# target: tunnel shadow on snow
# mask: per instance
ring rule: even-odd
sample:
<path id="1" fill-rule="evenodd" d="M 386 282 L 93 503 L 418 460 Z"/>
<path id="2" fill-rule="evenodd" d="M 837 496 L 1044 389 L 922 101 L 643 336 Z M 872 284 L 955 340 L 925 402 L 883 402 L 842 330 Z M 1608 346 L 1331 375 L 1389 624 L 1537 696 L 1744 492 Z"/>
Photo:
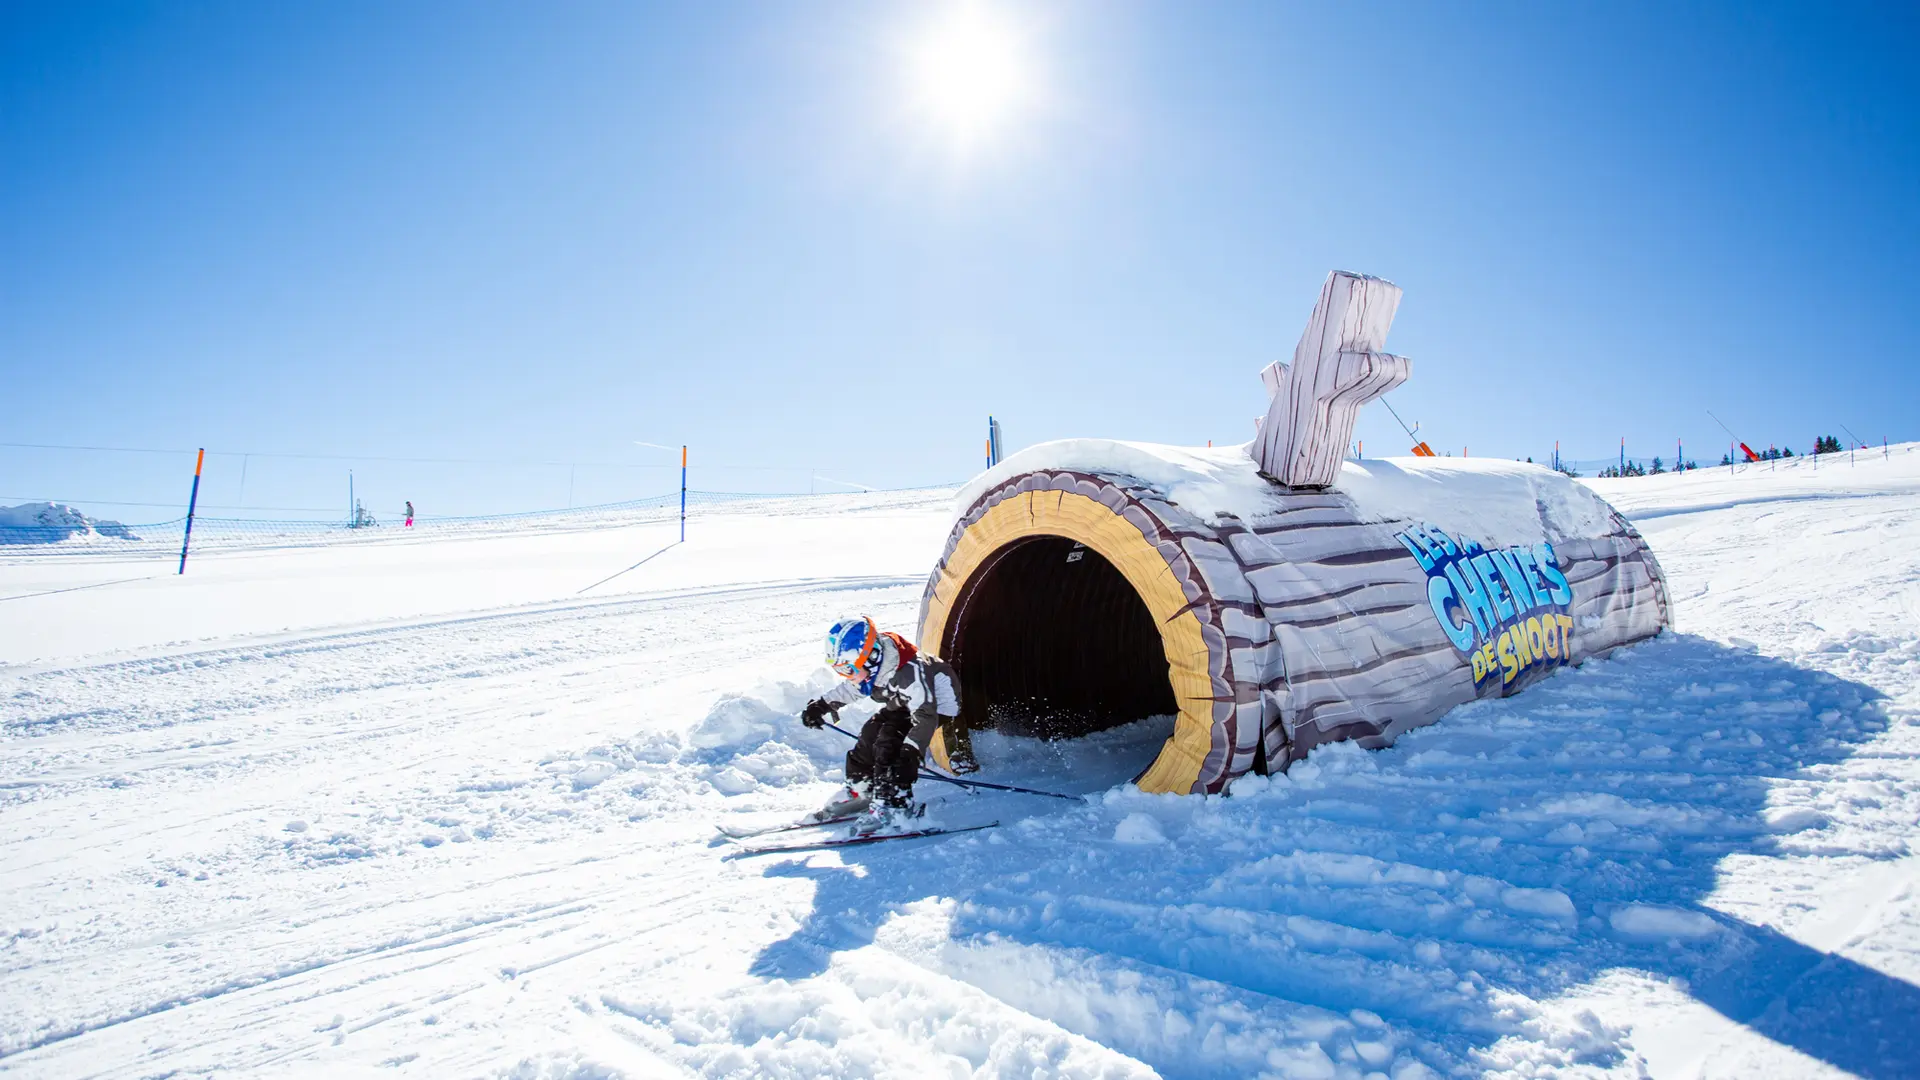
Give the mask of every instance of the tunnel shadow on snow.
<path id="1" fill-rule="evenodd" d="M 1238 1004 L 1253 1025 L 1303 1004 L 1344 1016 L 1367 1009 L 1448 1062 L 1470 1065 L 1516 1024 L 1491 991 L 1503 987 L 1543 1002 L 1619 968 L 1682 979 L 1694 998 L 1774 1041 L 1862 1077 L 1914 1076 L 1920 1062 L 1920 987 L 1704 906 L 1727 856 L 1777 854 L 1828 825 L 1769 805 L 1772 782 L 1845 759 L 1886 727 L 1876 689 L 1688 635 L 1667 634 L 1609 660 L 1565 672 L 1512 699 L 1474 703 L 1376 753 L 1345 744 L 1322 749 L 1285 779 L 1247 779 L 1227 798 L 1128 795 L 1105 805 L 1061 809 L 1007 801 L 968 810 L 1010 822 L 996 834 L 848 849 L 842 866 L 809 859 L 774 862 L 766 875 L 811 879 L 816 891 L 804 924 L 755 958 L 755 976 L 794 980 L 825 972 L 835 954 L 867 945 L 890 915 L 931 896 L 957 900 L 950 943 L 960 949 L 1013 945 L 1076 958 L 1063 972 L 1103 972 L 1159 990 L 1165 1010 L 1192 1010 L 1200 1000 Z M 1100 1019 L 1082 1004 L 1050 1014 L 1047 993 L 1012 1003 L 1175 1076 L 1215 1075 L 1230 1064 L 1160 1028 Z M 1153 817 L 1167 842 L 1144 847 L 1116 842 L 1116 823 L 1136 812 Z"/>

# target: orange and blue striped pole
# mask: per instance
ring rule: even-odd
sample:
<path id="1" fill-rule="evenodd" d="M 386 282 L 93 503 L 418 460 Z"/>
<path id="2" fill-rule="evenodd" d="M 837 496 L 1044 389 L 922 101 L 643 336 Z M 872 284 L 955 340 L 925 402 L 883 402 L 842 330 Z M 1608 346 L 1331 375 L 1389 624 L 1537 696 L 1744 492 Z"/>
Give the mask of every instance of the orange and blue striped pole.
<path id="1" fill-rule="evenodd" d="M 683 444 L 682 451 L 682 472 L 680 528 L 680 543 L 685 541 L 687 485 L 687 446 Z"/>
<path id="2" fill-rule="evenodd" d="M 183 539 L 183 543 L 178 572 L 179 575 L 184 575 L 197 501 L 197 495 L 204 463 L 204 448 L 199 448 Z"/>

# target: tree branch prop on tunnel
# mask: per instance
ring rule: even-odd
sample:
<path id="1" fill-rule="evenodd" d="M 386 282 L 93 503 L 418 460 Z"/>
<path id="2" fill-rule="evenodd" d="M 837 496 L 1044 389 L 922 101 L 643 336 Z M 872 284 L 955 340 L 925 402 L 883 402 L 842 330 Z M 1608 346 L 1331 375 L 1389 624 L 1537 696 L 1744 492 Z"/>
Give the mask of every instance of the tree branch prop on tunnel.
<path id="1" fill-rule="evenodd" d="M 947 774 L 924 762 L 920 765 L 926 778 L 953 784 L 964 788 L 997 790 L 1081 802 L 1085 801 L 1084 796 L 1064 794 L 1010 785 L 995 784 L 989 782 L 961 779 Z M 858 740 L 858 735 L 832 722 L 826 722 L 825 726 L 851 739 Z M 835 706 L 832 710 L 837 718 L 839 710 Z"/>
<path id="2" fill-rule="evenodd" d="M 1290 487 L 1324 488 L 1334 484 L 1361 407 L 1403 383 L 1411 373 L 1409 360 L 1382 351 L 1402 293 L 1399 287 L 1382 279 L 1340 271 L 1330 272 L 1309 322 L 1295 350 L 1292 366 L 1277 361 L 1260 373 L 1272 399 L 1266 416 L 1259 422 L 1250 452 L 1261 472 Z"/>

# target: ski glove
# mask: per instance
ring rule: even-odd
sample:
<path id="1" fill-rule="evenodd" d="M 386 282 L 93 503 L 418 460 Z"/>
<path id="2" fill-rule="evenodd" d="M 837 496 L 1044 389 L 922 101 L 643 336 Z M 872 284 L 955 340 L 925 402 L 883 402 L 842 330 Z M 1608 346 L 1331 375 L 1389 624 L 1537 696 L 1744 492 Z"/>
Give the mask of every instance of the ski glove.
<path id="1" fill-rule="evenodd" d="M 817 698 L 808 703 L 802 713 L 802 722 L 804 726 L 813 729 L 821 729 L 825 726 L 827 714 L 831 711 L 831 706 L 825 699 Z"/>

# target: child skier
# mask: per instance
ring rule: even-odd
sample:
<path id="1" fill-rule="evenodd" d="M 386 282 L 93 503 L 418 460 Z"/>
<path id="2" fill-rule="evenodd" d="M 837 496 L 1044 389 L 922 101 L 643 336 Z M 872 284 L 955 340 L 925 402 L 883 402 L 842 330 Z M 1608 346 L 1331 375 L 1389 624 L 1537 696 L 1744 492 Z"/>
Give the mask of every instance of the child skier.
<path id="1" fill-rule="evenodd" d="M 826 643 L 827 663 L 848 681 L 807 704 L 801 720 L 808 728 L 823 728 L 832 709 L 865 695 L 882 706 L 865 724 L 845 761 L 847 788 L 815 816 L 823 820 L 864 810 L 853 828 L 857 835 L 869 835 L 890 825 L 911 806 L 911 795 L 925 749 L 939 726 L 956 721 L 959 714 L 957 686 L 951 665 L 921 652 L 899 635 L 880 631 L 869 616 L 841 619 L 830 628 Z"/>

